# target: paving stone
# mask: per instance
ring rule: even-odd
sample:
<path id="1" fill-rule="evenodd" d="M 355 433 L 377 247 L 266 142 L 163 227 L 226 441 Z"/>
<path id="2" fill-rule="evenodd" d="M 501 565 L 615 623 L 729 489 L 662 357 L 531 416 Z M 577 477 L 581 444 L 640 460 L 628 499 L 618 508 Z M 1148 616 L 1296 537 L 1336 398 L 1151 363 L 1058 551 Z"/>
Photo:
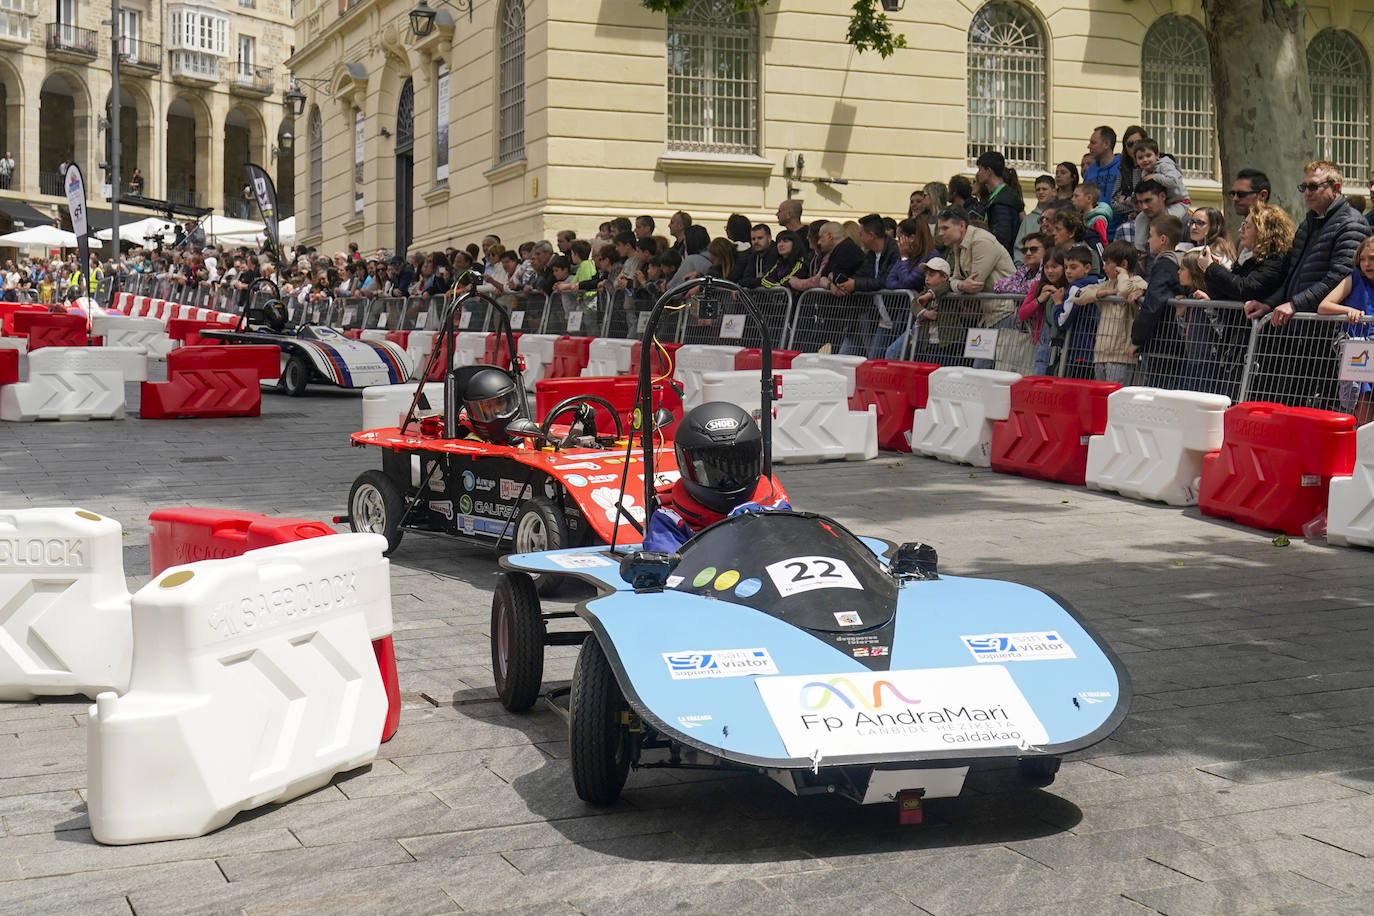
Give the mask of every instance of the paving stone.
<path id="1" fill-rule="evenodd" d="M 1307 903 L 1342 898 L 1344 894 L 1322 884 L 1289 872 L 1277 871 L 1264 874 L 1148 889 L 1123 891 L 1128 897 L 1169 916 L 1202 916 L 1206 914 L 1242 913 L 1292 903 Z"/>

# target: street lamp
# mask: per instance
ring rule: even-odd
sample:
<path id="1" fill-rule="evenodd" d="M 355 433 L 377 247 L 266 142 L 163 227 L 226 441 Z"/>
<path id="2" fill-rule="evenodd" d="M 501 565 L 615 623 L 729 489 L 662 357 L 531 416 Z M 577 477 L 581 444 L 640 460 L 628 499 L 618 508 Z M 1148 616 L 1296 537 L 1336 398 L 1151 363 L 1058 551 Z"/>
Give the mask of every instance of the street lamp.
<path id="1" fill-rule="evenodd" d="M 410 26 L 413 35 L 418 39 L 423 39 L 432 34 L 436 26 L 436 21 L 439 11 L 429 5 L 428 0 L 420 0 L 419 5 L 409 13 Z M 473 20 L 473 9 L 475 0 L 457 0 L 453 3 L 448 0 L 437 1 L 460 12 L 467 12 L 470 24 Z"/>
<path id="2" fill-rule="evenodd" d="M 885 12 L 897 12 L 902 10 L 905 0 L 881 0 L 881 6 Z"/>
<path id="3" fill-rule="evenodd" d="M 326 95 L 332 97 L 333 93 L 327 79 L 299 77 L 291 73 L 289 80 L 289 89 L 283 93 L 283 104 L 286 111 L 294 117 L 302 116 L 305 108 L 306 96 L 301 90 L 299 84 L 303 83 Z"/>

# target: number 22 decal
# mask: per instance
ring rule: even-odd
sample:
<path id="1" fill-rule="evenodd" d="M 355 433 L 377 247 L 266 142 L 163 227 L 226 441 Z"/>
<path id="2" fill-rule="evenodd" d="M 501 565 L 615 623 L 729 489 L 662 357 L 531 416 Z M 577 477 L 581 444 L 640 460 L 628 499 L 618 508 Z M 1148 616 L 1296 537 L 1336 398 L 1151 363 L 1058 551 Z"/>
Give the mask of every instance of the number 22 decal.
<path id="1" fill-rule="evenodd" d="M 765 569 L 782 598 L 812 590 L 830 588 L 847 588 L 859 590 L 863 588 L 846 562 L 837 558 L 818 556 L 791 557 L 769 565 Z"/>

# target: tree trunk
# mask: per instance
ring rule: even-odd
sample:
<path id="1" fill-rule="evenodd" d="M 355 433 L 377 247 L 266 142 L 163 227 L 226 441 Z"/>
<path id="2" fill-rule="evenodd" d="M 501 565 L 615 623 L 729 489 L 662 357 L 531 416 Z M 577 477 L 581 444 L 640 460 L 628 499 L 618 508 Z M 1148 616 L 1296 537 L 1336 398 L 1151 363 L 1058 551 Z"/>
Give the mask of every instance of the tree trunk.
<path id="1" fill-rule="evenodd" d="M 1241 168 L 1258 168 L 1268 175 L 1272 184 L 1271 201 L 1291 210 L 1302 209 L 1301 199 L 1295 190 L 1305 164 L 1316 156 L 1305 39 L 1306 0 L 1204 0 L 1220 149 L 1223 186 L 1228 187 Z"/>

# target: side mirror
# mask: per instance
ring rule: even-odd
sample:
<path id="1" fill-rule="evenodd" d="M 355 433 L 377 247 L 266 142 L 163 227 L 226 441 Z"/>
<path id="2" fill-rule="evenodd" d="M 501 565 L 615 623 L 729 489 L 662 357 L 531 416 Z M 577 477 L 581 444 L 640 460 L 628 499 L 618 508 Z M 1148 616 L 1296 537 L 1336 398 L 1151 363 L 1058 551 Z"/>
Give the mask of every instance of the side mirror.
<path id="1" fill-rule="evenodd" d="M 938 580 L 938 554 L 935 548 L 929 545 L 917 542 L 905 542 L 897 548 L 888 566 L 889 574 L 900 580 L 912 579 L 919 580 Z"/>
<path id="2" fill-rule="evenodd" d="M 620 572 L 622 580 L 631 585 L 636 592 L 662 591 L 666 586 L 667 581 L 680 561 L 680 555 L 676 553 L 650 552 L 640 550 L 628 555 L 621 561 Z"/>

